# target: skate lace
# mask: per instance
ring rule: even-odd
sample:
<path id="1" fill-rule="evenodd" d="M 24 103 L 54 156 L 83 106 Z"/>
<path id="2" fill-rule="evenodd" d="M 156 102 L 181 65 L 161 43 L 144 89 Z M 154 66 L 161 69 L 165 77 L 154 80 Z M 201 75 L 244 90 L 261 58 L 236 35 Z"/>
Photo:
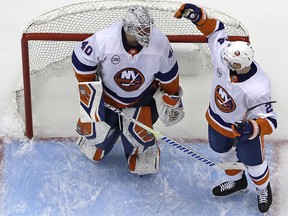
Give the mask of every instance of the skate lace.
<path id="1" fill-rule="evenodd" d="M 268 191 L 265 187 L 265 189 L 258 189 L 257 193 L 259 202 L 259 204 L 262 203 L 268 203 Z"/>
<path id="2" fill-rule="evenodd" d="M 225 182 L 221 184 L 220 183 L 220 187 L 221 191 L 229 190 L 235 186 L 235 182 L 231 181 L 227 181 L 229 182 Z"/>

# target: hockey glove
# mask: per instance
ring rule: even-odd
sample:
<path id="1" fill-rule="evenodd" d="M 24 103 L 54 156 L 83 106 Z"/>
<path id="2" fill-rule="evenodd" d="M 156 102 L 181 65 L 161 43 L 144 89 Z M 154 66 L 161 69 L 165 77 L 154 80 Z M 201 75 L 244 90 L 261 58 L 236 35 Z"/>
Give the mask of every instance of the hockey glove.
<path id="1" fill-rule="evenodd" d="M 234 123 L 231 128 L 232 128 L 233 132 L 234 135 L 237 140 L 240 141 L 252 140 L 258 136 L 259 132 L 259 128 L 258 123 L 254 120 L 250 120 L 248 121 L 239 121 Z"/>
<path id="2" fill-rule="evenodd" d="M 188 4 L 182 4 L 180 8 L 177 11 L 174 16 L 177 18 L 182 18 L 182 16 L 186 18 L 187 19 L 191 20 L 195 25 L 197 25 L 201 26 L 206 20 L 206 13 L 204 9 L 200 8 L 193 4 Z"/>
<path id="3" fill-rule="evenodd" d="M 155 93 L 154 96 L 155 102 L 156 100 L 157 109 L 159 116 L 159 117 L 163 124 L 167 127 L 175 124 L 179 122 L 183 119 L 185 112 L 184 114 L 183 106 L 181 98 L 183 94 L 182 88 L 180 87 L 177 95 L 170 95 L 164 92 L 159 88 L 158 89 Z"/>

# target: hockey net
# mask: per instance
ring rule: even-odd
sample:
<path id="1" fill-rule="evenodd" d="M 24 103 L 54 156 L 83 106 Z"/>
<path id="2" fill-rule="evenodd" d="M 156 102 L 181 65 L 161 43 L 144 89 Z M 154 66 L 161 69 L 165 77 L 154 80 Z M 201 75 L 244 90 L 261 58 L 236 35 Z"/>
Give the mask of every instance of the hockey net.
<path id="1" fill-rule="evenodd" d="M 71 64 L 71 57 L 72 51 L 76 43 L 83 40 L 95 32 L 104 29 L 113 23 L 122 19 L 126 12 L 128 7 L 136 4 L 145 6 L 149 10 L 153 17 L 156 25 L 169 39 L 172 45 L 175 45 L 174 51 L 186 49 L 185 57 L 189 57 L 188 53 L 196 50 L 202 74 L 212 70 L 212 66 L 208 48 L 206 43 L 206 39 L 191 22 L 185 19 L 177 20 L 172 16 L 182 3 L 178 2 L 162 1 L 133 0 L 127 1 L 108 0 L 74 4 L 48 12 L 32 20 L 23 32 L 22 41 L 23 88 L 14 92 L 14 102 L 15 108 L 24 129 L 25 135 L 30 138 L 34 136 L 47 137 L 69 137 L 75 135 L 75 124 L 79 115 L 79 110 L 76 80 L 74 74 Z M 204 7 L 210 17 L 214 17 L 222 21 L 225 25 L 230 40 L 240 40 L 249 41 L 248 33 L 244 26 L 237 20 L 216 10 Z M 192 70 L 185 73 L 195 75 Z M 73 114 L 66 114 L 69 110 Z"/>

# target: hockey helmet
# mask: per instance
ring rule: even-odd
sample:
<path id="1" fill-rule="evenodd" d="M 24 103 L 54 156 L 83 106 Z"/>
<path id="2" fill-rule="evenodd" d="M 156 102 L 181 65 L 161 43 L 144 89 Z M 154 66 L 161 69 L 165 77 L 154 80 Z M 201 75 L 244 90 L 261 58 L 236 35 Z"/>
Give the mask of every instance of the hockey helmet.
<path id="1" fill-rule="evenodd" d="M 147 9 L 142 6 L 137 5 L 129 7 L 128 11 L 124 19 L 123 20 L 123 24 L 125 32 L 135 37 L 139 44 L 143 46 L 147 47 L 149 43 L 152 30 L 152 28 L 154 25 L 154 21 L 153 19 L 147 10 Z"/>
<path id="2" fill-rule="evenodd" d="M 226 61 L 228 62 L 229 66 L 231 69 L 235 69 L 236 68 L 231 68 L 234 64 L 235 63 L 240 65 L 240 67 L 236 69 L 239 70 L 240 70 L 246 67 L 248 67 L 252 64 L 254 57 L 254 51 L 252 47 L 249 43 L 241 41 L 236 41 L 232 42 L 229 42 L 226 47 L 225 47 L 223 52 L 221 52 L 222 58 Z"/>

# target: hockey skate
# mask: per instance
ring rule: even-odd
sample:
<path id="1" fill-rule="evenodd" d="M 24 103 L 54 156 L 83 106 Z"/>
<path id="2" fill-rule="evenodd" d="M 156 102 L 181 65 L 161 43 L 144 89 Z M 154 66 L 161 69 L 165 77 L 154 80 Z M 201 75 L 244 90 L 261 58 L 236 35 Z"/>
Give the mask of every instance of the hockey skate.
<path id="1" fill-rule="evenodd" d="M 268 183 L 267 187 L 263 189 L 255 189 L 257 190 L 257 194 L 258 206 L 259 210 L 261 213 L 267 213 L 272 203 L 272 193 L 270 185 L 270 183 Z M 263 214 L 265 215 L 267 214 Z"/>
<path id="2" fill-rule="evenodd" d="M 248 192 L 248 190 L 247 185 L 248 187 L 247 179 L 245 174 L 244 172 L 242 178 L 236 181 L 228 181 L 224 182 L 217 186 L 213 188 L 212 192 L 214 196 L 218 197 L 222 197 L 230 195 L 241 192 L 241 193 Z"/>

